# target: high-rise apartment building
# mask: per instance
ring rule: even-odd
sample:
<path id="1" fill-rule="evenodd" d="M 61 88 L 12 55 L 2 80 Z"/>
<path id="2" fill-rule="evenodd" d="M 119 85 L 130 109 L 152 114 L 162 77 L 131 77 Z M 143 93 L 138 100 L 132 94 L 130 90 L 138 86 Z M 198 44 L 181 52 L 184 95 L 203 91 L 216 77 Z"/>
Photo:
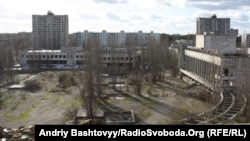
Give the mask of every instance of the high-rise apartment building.
<path id="1" fill-rule="evenodd" d="M 48 11 L 47 15 L 32 15 L 32 44 L 34 49 L 49 49 L 53 50 L 55 49 L 59 49 L 63 46 L 67 46 L 68 44 L 68 16 L 66 15 L 55 15 L 50 11 Z"/>
<path id="2" fill-rule="evenodd" d="M 218 16 L 214 15 L 208 18 L 203 18 L 201 17 L 197 18 L 196 29 L 196 34 L 200 35 L 203 34 L 212 34 L 210 33 L 217 35 L 229 35 L 233 34 L 230 32 L 234 30 L 230 29 L 230 18 L 218 18 L 216 17 Z"/>
<path id="3" fill-rule="evenodd" d="M 160 34 L 151 32 L 149 33 L 143 33 L 142 31 L 136 32 L 129 32 L 127 33 L 123 31 L 117 32 L 108 32 L 105 30 L 104 30 L 101 32 L 89 32 L 86 30 L 83 32 L 78 32 L 73 34 L 73 36 L 75 40 L 77 46 L 80 46 L 85 47 L 89 45 L 93 46 L 106 47 L 120 47 L 139 46 L 147 46 L 149 42 L 159 44 L 160 42 Z"/>
<path id="4" fill-rule="evenodd" d="M 250 34 L 247 34 L 245 33 L 243 34 L 241 40 L 242 38 L 242 47 L 250 48 Z"/>

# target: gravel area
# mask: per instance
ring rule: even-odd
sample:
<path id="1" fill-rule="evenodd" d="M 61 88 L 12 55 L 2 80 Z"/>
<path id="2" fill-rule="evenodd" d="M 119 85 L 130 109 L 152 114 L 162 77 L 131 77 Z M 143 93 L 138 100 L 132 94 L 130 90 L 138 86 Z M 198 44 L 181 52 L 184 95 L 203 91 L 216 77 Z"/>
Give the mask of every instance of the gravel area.
<path id="1" fill-rule="evenodd" d="M 65 124 L 65 111 L 73 104 L 79 104 L 79 88 L 75 86 L 68 87 L 64 92 L 55 92 L 58 87 L 58 75 L 64 72 L 44 72 L 39 74 L 35 77 L 29 74 L 25 74 L 19 75 L 18 80 L 22 80 L 30 78 L 35 79 L 42 84 L 42 89 L 36 92 L 29 92 L 22 90 L 13 90 L 5 92 L 2 88 L 5 98 L 5 103 L 2 109 L 0 109 L 0 125 L 3 126 L 13 128 L 17 128 L 21 126 L 27 126 L 37 124 Z M 103 101 L 109 104 L 113 105 L 123 110 L 133 110 L 137 118 L 138 124 L 169 124 L 187 117 L 209 110 L 213 105 L 204 102 L 188 96 L 180 94 L 175 90 L 168 87 L 171 82 L 172 81 L 177 88 L 177 84 L 184 83 L 179 80 L 169 79 L 168 83 L 164 84 L 164 88 L 156 85 L 152 86 L 154 92 L 161 95 L 153 96 L 146 93 L 148 85 L 145 85 L 143 89 L 143 95 L 139 96 L 133 93 L 132 86 L 130 87 L 127 95 L 119 99 L 111 98 Z M 105 90 L 105 92 L 119 94 L 119 92 L 126 93 L 125 86 L 118 92 L 111 89 Z"/>

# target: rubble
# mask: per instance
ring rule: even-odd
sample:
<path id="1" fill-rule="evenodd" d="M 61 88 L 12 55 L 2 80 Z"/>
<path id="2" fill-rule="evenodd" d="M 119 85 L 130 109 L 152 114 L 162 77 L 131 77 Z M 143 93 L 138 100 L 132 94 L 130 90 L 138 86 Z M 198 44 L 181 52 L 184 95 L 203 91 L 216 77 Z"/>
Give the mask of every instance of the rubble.
<path id="1" fill-rule="evenodd" d="M 15 140 L 22 141 L 35 141 L 35 130 L 34 126 L 21 126 L 17 129 L 13 128 L 9 128 L 0 126 L 0 140 L 3 141 L 17 141 Z"/>

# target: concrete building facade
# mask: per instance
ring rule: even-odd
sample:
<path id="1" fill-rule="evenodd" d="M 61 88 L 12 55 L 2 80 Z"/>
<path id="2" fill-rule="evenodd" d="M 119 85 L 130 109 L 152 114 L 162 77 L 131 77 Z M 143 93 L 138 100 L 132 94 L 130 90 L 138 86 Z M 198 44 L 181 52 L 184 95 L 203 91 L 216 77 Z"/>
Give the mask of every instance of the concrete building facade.
<path id="1" fill-rule="evenodd" d="M 80 68 L 84 68 L 86 62 L 89 58 L 94 64 L 94 65 L 98 64 L 105 68 L 110 68 L 108 67 L 114 66 L 121 69 L 128 69 L 133 68 L 138 57 L 137 48 L 134 48 L 134 50 L 132 50 L 128 48 L 113 48 L 109 47 L 101 48 L 92 48 L 92 50 L 89 50 L 80 46 L 75 46 L 77 47 L 63 47 L 59 50 L 32 50 L 20 51 L 19 54 L 19 62 L 23 69 L 24 68 L 32 68 L 36 67 L 43 68 L 65 68 L 69 69 Z M 99 62 L 100 63 L 95 63 L 95 62 Z"/>
<path id="2" fill-rule="evenodd" d="M 158 44 L 160 43 L 160 34 L 151 32 L 149 33 L 144 33 L 141 31 L 137 32 L 133 32 L 127 33 L 123 31 L 119 32 L 108 32 L 105 30 L 104 30 L 101 32 L 90 32 L 86 30 L 83 32 L 72 33 L 75 40 L 76 45 L 84 47 L 89 46 L 108 47 L 119 47 L 138 46 L 146 46 L 149 42 L 153 41 Z"/>
<path id="3" fill-rule="evenodd" d="M 205 33 L 212 33 L 216 35 L 232 35 L 237 36 L 238 34 L 238 30 L 236 29 L 231 29 L 230 26 L 230 18 L 217 18 L 217 17 L 214 13 L 214 15 L 208 18 L 201 17 L 197 18 L 196 23 L 196 33 L 197 35 L 201 35 Z"/>
<path id="4" fill-rule="evenodd" d="M 243 34 L 242 35 L 242 39 L 241 37 L 242 41 L 242 47 L 249 48 L 250 48 L 250 34 L 245 33 Z"/>
<path id="5" fill-rule="evenodd" d="M 213 52 L 221 54 L 226 53 L 236 53 L 236 38 L 235 36 L 231 36 L 213 35 L 196 35 L 196 47 L 202 49 L 206 50 L 207 51 Z"/>
<path id="6" fill-rule="evenodd" d="M 55 15 L 50 11 L 48 11 L 47 15 L 32 15 L 32 43 L 33 49 L 45 49 L 54 50 L 59 49 L 63 46 L 67 46 L 68 44 L 68 16 L 66 15 Z"/>
<path id="7" fill-rule="evenodd" d="M 217 92 L 229 91 L 233 91 L 240 90 L 242 84 L 242 80 L 249 78 L 249 74 L 247 72 L 250 68 L 250 57 L 242 54 L 212 54 L 196 48 L 187 48 L 182 51 L 182 58 L 180 66 L 180 72 L 190 77 L 200 83 L 213 90 Z"/>
<path id="8" fill-rule="evenodd" d="M 238 91 L 242 89 L 242 85 L 247 78 L 249 78 L 249 74 L 247 72 L 250 68 L 250 57 L 246 54 L 237 52 L 236 47 L 236 36 L 232 35 L 227 32 L 230 28 L 230 19 L 226 18 L 217 19 L 216 15 L 209 18 L 198 18 L 197 24 L 196 47 L 181 48 L 180 54 L 181 52 L 180 69 L 181 73 L 187 76 L 211 89 L 216 92 L 222 92 L 229 91 L 233 92 Z M 205 32 L 217 32 L 216 34 L 210 33 L 202 33 Z"/>

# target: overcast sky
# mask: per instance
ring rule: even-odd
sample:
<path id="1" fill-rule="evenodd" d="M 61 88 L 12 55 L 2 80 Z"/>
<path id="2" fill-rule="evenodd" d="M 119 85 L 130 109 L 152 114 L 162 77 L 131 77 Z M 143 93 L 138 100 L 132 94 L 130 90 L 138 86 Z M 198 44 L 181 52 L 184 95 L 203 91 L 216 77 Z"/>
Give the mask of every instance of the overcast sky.
<path id="1" fill-rule="evenodd" d="M 0 33 L 32 32 L 32 14 L 42 15 L 46 15 L 48 10 L 50 10 L 56 15 L 69 15 L 69 33 L 87 30 L 91 31 L 100 32 L 103 30 L 107 30 L 107 32 L 119 32 L 123 30 L 126 32 L 137 32 L 141 30 L 144 32 L 148 32 L 153 31 L 157 33 L 180 34 L 194 34 L 196 25 L 196 17 L 209 17 L 213 14 L 217 14 L 217 17 L 223 17 L 231 18 L 231 28 L 238 28 L 240 33 L 246 32 L 250 32 L 250 0 L 38 0 L 0 0 Z"/>

